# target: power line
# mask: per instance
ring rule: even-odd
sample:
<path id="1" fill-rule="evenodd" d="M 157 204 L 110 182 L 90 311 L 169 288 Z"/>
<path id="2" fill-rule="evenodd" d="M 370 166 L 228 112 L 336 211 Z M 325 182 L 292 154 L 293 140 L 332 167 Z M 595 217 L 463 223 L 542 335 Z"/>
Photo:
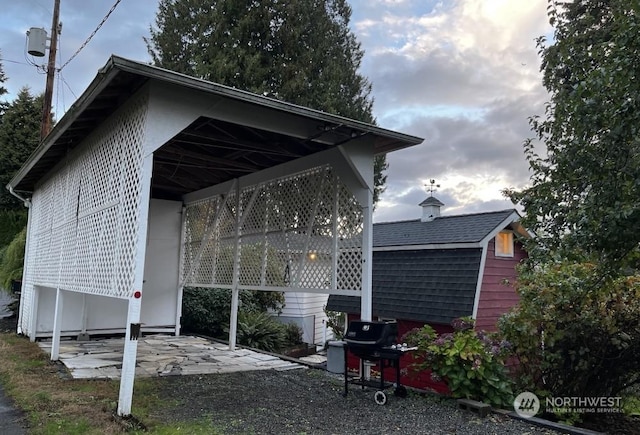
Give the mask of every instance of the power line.
<path id="1" fill-rule="evenodd" d="M 58 71 L 62 71 L 80 52 L 90 41 L 93 37 L 107 20 L 112 13 L 121 1 L 122 0 L 116 0 L 116 1 L 109 11 L 95 29 L 85 41 L 71 57 L 60 67 Z"/>
<path id="2" fill-rule="evenodd" d="M 32 64 L 24 62 L 16 61 L 3 58 L 0 58 L 0 62 L 7 62 L 11 63 L 24 65 L 31 66 L 32 66 Z"/>

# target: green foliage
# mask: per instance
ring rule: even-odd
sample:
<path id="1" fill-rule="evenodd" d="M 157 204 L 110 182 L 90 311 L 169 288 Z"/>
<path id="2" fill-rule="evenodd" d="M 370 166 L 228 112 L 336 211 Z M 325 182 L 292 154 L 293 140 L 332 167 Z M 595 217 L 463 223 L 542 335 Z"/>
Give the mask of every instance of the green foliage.
<path id="1" fill-rule="evenodd" d="M 324 310 L 327 317 L 327 327 L 331 329 L 333 333 L 334 339 L 338 340 L 342 340 L 344 336 L 345 332 L 345 321 L 346 313 L 327 310 L 325 305 Z"/>
<path id="2" fill-rule="evenodd" d="M 36 97 L 32 96 L 27 88 L 23 88 L 13 102 L 7 106 L 6 110 L 0 119 L 0 186 L 0 209 L 22 209 L 24 205 L 4 188 L 37 146 L 39 142 L 41 115 L 43 101 L 41 96 Z"/>
<path id="3" fill-rule="evenodd" d="M 219 338 L 226 338 L 226 332 L 229 326 L 231 303 L 231 290 L 202 288 L 185 288 L 183 294 L 182 326 L 185 330 L 204 334 Z M 276 292 L 248 291 L 241 291 L 239 298 L 239 312 L 264 312 L 270 309 L 277 310 L 282 306 L 283 298 L 282 293 Z"/>
<path id="4" fill-rule="evenodd" d="M 7 90 L 3 85 L 6 81 L 7 80 L 2 63 L 0 62 L 0 97 L 1 97 L 6 94 L 7 94 Z M 5 103 L 2 101 L 0 101 L 0 119 L 3 114 L 5 109 Z M 0 61 L 1 61 L 2 57 L 0 51 Z"/>
<path id="5" fill-rule="evenodd" d="M 26 236 L 26 227 L 20 232 L 18 233 L 10 244 L 6 248 L 0 260 L 0 288 L 10 289 L 12 280 L 18 280 L 22 279 Z"/>
<path id="6" fill-rule="evenodd" d="M 367 79 L 358 73 L 364 52 L 350 29 L 351 8 L 345 0 L 309 0 L 248 2 L 244 0 L 160 0 L 155 25 L 150 30 L 150 38 L 144 38 L 155 65 L 186 74 L 311 108 L 366 122 L 373 122 L 371 86 Z M 385 178 L 381 173 L 386 167 L 386 156 L 379 156 L 376 161 L 376 189 L 373 196 L 376 201 L 384 186 Z"/>
<path id="7" fill-rule="evenodd" d="M 613 278 L 601 275 L 594 264 L 565 262 L 521 269 L 517 288 L 521 299 L 519 304 L 499 321 L 499 325 L 502 332 L 513 345 L 515 354 L 519 360 L 518 379 L 521 389 L 528 389 L 542 396 L 614 396 L 629 386 L 640 382 L 640 276 L 626 276 Z"/>
<path id="8" fill-rule="evenodd" d="M 587 0 L 572 2 L 549 1 L 548 16 L 555 29 L 553 43 L 548 45 L 544 37 L 539 38 L 538 46 L 542 59 L 543 83 L 551 95 L 543 118 L 535 116 L 530 119 L 532 130 L 546 148 L 546 153 L 540 155 L 533 140 L 525 141 L 525 153 L 531 169 L 531 186 L 521 191 L 506 190 L 506 194 L 524 206 L 526 214 L 523 224 L 538 235 L 533 242 L 547 252 L 555 252 L 559 258 L 579 259 L 584 256 L 598 260 L 604 270 L 615 269 L 630 262 L 637 264 L 637 253 L 640 237 L 636 223 L 640 221 L 640 103 L 640 81 L 637 76 L 637 66 L 640 62 L 640 9 L 638 1 L 618 0 Z"/>
<path id="9" fill-rule="evenodd" d="M 26 210 L 22 209 L 23 210 L 0 210 L 0 248 L 5 247 L 10 244 L 10 243 L 21 230 L 25 228 L 27 221 L 27 215 Z"/>
<path id="10" fill-rule="evenodd" d="M 284 342 L 287 347 L 299 345 L 303 343 L 303 331 L 301 327 L 295 323 L 291 322 L 284 325 Z"/>
<path id="11" fill-rule="evenodd" d="M 238 318 L 237 341 L 239 344 L 271 352 L 278 352 L 286 345 L 285 330 L 285 325 L 278 321 L 269 314 L 262 312 L 244 312 L 239 314 Z"/>
<path id="12" fill-rule="evenodd" d="M 468 317 L 453 320 L 454 332 L 438 336 L 431 326 L 425 325 L 421 328 L 410 331 L 403 337 L 403 341 L 418 348 L 414 355 L 420 361 L 414 364 L 414 371 L 431 370 L 433 381 L 445 380 L 453 397 L 476 399 L 497 406 L 511 406 L 513 398 L 512 383 L 508 376 L 505 365 L 510 346 L 507 342 L 499 339 L 496 335 L 474 330 L 474 320 Z"/>

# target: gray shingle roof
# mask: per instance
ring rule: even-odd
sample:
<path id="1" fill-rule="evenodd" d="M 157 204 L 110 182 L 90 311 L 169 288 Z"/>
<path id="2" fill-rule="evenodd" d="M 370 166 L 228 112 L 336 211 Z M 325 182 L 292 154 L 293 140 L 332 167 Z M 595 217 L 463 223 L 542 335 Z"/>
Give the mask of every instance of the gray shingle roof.
<path id="1" fill-rule="evenodd" d="M 402 221 L 373 224 L 373 247 L 379 247 L 413 245 L 456 243 L 476 243 L 481 241 L 503 221 L 516 210 L 510 209 L 501 211 L 438 217 L 429 222 L 423 222 L 419 220 Z"/>
<path id="2" fill-rule="evenodd" d="M 468 248 L 464 249 L 448 249 L 389 251 L 377 251 L 373 253 L 373 294 L 372 306 L 374 316 L 447 324 L 455 318 L 472 314 L 476 286 L 482 252 L 482 248 Z M 360 313 L 360 298 L 351 296 L 330 295 L 327 305 L 328 310 L 355 313 Z"/>

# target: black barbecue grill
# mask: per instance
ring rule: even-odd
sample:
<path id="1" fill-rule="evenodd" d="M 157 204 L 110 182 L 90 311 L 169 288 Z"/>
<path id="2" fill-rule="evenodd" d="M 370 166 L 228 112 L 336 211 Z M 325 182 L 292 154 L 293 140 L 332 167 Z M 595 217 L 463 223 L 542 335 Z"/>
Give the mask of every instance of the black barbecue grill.
<path id="1" fill-rule="evenodd" d="M 348 395 L 348 384 L 353 384 L 378 388 L 373 397 L 378 404 L 383 405 L 388 401 L 384 390 L 395 385 L 390 383 L 385 383 L 384 376 L 384 367 L 392 367 L 396 369 L 396 378 L 394 395 L 398 397 L 406 397 L 407 393 L 406 388 L 400 384 L 400 359 L 408 352 L 416 349 L 403 346 L 397 342 L 398 330 L 396 322 L 373 322 L 358 320 L 349 323 L 345 339 L 346 345 L 344 346 L 345 360 L 344 381 L 345 379 L 344 395 Z M 360 374 L 356 377 L 350 377 L 347 365 L 349 351 L 360 359 Z M 365 362 L 373 363 L 380 368 L 380 382 L 366 379 L 364 370 Z"/>

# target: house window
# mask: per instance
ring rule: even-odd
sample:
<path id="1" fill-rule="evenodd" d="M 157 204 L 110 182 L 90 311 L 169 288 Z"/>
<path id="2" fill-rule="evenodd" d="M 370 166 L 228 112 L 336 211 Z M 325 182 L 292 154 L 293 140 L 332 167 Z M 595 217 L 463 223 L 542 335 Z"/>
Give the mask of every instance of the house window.
<path id="1" fill-rule="evenodd" d="M 496 235 L 495 242 L 495 255 L 502 257 L 514 257 L 514 245 L 513 234 L 512 232 L 502 231 Z"/>

